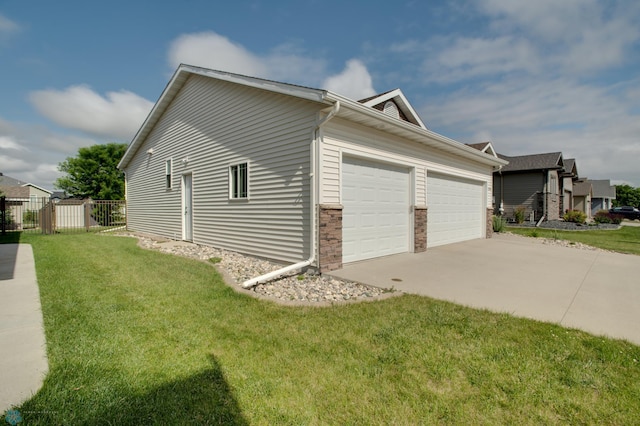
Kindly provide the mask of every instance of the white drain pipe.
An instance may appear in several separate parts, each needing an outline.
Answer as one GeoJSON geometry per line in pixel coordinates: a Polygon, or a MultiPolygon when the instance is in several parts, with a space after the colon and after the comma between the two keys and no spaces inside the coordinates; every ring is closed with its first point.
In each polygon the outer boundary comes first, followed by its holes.
{"type": "Polygon", "coordinates": [[[275,271],[247,280],[241,286],[246,289],[251,288],[261,283],[267,282],[285,273],[311,265],[315,261],[316,245],[316,201],[318,198],[318,180],[316,176],[317,164],[317,155],[319,134],[320,128],[337,114],[340,109],[340,102],[336,101],[333,106],[321,111],[329,113],[324,117],[319,119],[313,133],[311,148],[311,171],[310,175],[311,179],[311,225],[312,230],[311,235],[311,253],[310,258],[304,261],[284,267],[275,271]]]}

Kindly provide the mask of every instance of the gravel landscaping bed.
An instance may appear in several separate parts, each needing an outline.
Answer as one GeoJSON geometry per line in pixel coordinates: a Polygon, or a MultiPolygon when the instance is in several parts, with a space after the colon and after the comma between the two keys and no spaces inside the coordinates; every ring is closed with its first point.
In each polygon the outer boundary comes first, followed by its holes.
{"type": "MultiPolygon", "coordinates": [[[[538,227],[545,229],[553,229],[571,231],[607,230],[618,230],[622,225],[610,224],[599,224],[595,223],[589,224],[580,224],[563,221],[556,220],[552,221],[545,221],[538,227]]],[[[521,224],[508,223],[506,227],[534,228],[536,227],[535,223],[526,222],[521,224]]]]}
{"type": "MultiPolygon", "coordinates": [[[[258,296],[290,304],[306,304],[319,305],[378,299],[400,293],[398,292],[365,285],[311,272],[294,271],[277,279],[264,284],[260,284],[246,291],[258,296]]],[[[205,261],[210,261],[214,258],[214,263],[235,282],[228,283],[242,290],[241,283],[247,280],[281,268],[286,265],[280,264],[244,255],[234,252],[201,245],[164,239],[153,236],[130,233],[123,233],[117,235],[136,237],[139,241],[139,245],[144,248],[205,261]]]]}

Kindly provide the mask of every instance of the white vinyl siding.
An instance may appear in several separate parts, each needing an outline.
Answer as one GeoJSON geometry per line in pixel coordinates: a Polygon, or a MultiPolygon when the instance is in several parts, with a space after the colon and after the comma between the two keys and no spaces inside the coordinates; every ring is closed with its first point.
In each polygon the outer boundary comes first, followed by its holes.
{"type": "MultiPolygon", "coordinates": [[[[492,168],[413,142],[378,131],[354,124],[335,117],[323,128],[324,141],[321,145],[321,165],[320,204],[341,204],[340,181],[341,159],[343,154],[382,161],[413,169],[414,175],[412,193],[412,204],[418,206],[427,206],[426,179],[427,171],[451,174],[472,180],[484,182],[489,186],[492,179],[492,168]]],[[[488,200],[486,205],[491,205],[491,194],[485,194],[488,200]]]]}
{"type": "Polygon", "coordinates": [[[288,262],[296,262],[310,257],[310,146],[317,113],[323,107],[312,102],[199,76],[191,76],[145,140],[126,169],[128,197],[128,225],[130,229],[179,239],[182,233],[181,191],[167,192],[154,177],[163,172],[165,159],[170,156],[174,159],[174,174],[195,173],[198,185],[193,187],[193,242],[288,262]],[[229,166],[247,161],[250,166],[250,199],[239,201],[229,199],[229,166]],[[146,153],[151,147],[154,151],[150,157],[146,153]]]}

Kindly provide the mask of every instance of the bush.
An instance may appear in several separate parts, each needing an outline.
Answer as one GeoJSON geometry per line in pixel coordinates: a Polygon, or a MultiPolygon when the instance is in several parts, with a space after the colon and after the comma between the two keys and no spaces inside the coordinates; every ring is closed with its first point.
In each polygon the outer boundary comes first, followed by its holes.
{"type": "Polygon", "coordinates": [[[521,207],[516,208],[514,212],[514,218],[516,223],[520,224],[524,222],[525,212],[525,208],[521,206],[521,207]]]}
{"type": "Polygon", "coordinates": [[[615,224],[620,224],[624,217],[621,215],[613,214],[606,210],[599,210],[594,217],[594,221],[599,224],[601,223],[610,224],[608,223],[615,224]]]}
{"type": "Polygon", "coordinates": [[[492,219],[493,221],[493,231],[499,233],[504,231],[506,226],[506,220],[501,216],[496,216],[494,215],[492,219]]]}
{"type": "Polygon", "coordinates": [[[586,219],[586,214],[578,210],[572,210],[564,214],[563,219],[568,222],[578,223],[580,224],[585,223],[586,219]]]}

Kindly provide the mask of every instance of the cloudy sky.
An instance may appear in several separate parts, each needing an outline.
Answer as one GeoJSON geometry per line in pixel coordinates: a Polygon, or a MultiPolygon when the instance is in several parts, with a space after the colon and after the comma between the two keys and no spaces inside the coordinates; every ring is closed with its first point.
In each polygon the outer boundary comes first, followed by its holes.
{"type": "Polygon", "coordinates": [[[356,99],[400,87],[430,129],[466,144],[490,140],[499,153],[516,155],[561,151],[565,158],[576,158],[580,176],[640,186],[640,4],[637,0],[459,0],[431,2],[413,0],[392,2],[315,0],[214,2],[205,0],[92,2],[71,0],[62,2],[5,0],[0,5],[0,172],[53,190],[59,163],[85,146],[109,142],[129,142],[160,95],[179,62],[329,90],[356,99]]]}

